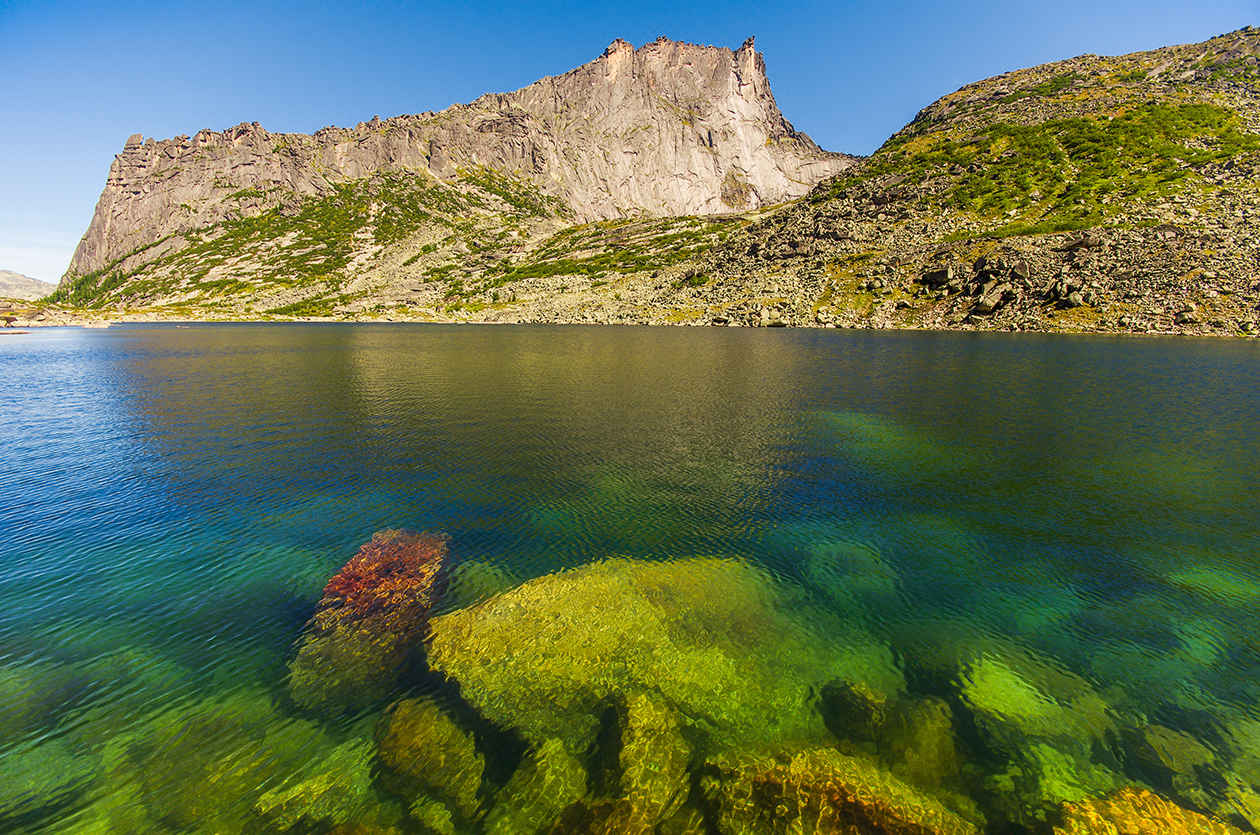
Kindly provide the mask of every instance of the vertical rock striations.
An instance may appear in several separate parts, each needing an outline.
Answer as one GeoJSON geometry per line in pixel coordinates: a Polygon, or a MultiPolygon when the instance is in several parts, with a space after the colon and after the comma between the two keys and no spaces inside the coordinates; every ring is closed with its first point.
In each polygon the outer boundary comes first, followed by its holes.
{"type": "Polygon", "coordinates": [[[64,281],[109,268],[146,246],[148,260],[182,244],[171,237],[280,207],[294,211],[304,197],[326,197],[349,183],[381,173],[424,174],[452,184],[465,173],[487,169],[528,184],[555,199],[579,222],[641,214],[663,216],[713,213],[754,208],[803,196],[813,184],[850,166],[851,157],[822,151],[805,134],[795,131],[776,107],[763,62],[750,39],[737,51],[660,39],[637,50],[619,38],[597,59],[560,76],[546,78],[513,93],[487,95],[443,111],[367,121],[351,129],[325,128],[312,135],[270,133],[255,123],[161,141],[132,136],[113,163],[94,217],[75,253],[64,281]]]}

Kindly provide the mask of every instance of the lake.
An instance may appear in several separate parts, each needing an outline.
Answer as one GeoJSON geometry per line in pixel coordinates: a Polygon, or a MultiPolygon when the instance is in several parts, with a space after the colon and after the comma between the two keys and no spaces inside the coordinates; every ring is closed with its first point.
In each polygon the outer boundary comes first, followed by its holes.
{"type": "MultiPolygon", "coordinates": [[[[1153,795],[1248,830],[1260,820],[1260,341],[981,333],[604,327],[290,324],[114,327],[103,331],[45,329],[0,341],[7,402],[0,433],[0,735],[0,832],[827,832],[826,818],[867,821],[854,831],[1047,832],[1091,799],[1153,795]],[[325,585],[379,531],[431,532],[446,554],[431,621],[404,664],[367,666],[385,688],[304,701],[290,680],[325,585]]],[[[313,686],[353,676],[327,661],[313,686]]]]}

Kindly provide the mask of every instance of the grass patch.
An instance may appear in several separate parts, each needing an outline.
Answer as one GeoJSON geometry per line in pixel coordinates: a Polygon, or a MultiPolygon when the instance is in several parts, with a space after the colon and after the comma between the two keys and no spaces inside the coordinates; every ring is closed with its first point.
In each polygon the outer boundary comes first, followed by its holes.
{"type": "Polygon", "coordinates": [[[894,174],[920,181],[945,177],[949,187],[927,200],[935,208],[953,208],[989,216],[1014,213],[1023,217],[1000,228],[999,233],[1020,234],[1078,229],[1101,223],[1125,204],[1172,193],[1200,167],[1260,150],[1260,136],[1247,131],[1236,113],[1213,105],[1146,103],[1115,118],[1058,118],[1034,125],[993,124],[968,140],[903,134],[887,142],[853,177],[836,179],[822,197],[841,196],[856,182],[894,174]]]}

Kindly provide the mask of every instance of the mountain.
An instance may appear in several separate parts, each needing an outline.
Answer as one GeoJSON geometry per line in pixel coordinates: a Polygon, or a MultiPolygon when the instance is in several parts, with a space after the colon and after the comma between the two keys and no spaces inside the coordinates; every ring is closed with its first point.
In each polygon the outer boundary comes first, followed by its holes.
{"type": "Polygon", "coordinates": [[[488,95],[444,111],[369,120],[352,129],[326,128],[311,135],[269,133],[256,123],[162,141],[132,136],[113,163],[94,216],[59,287],[62,302],[232,312],[285,309],[324,312],[386,305],[417,284],[442,284],[441,299],[474,282],[484,283],[488,265],[497,276],[533,243],[575,224],[622,218],[667,218],[755,209],[801,197],[816,183],[851,166],[853,158],[823,151],[785,120],[774,102],[762,59],[750,38],[738,51],[660,40],[637,49],[618,39],[597,59],[562,76],[547,78],[513,93],[488,95]]]}
{"type": "Polygon", "coordinates": [[[1260,30],[1248,28],[1207,41],[1118,57],[1084,56],[1002,75],[966,86],[930,105],[871,156],[814,189],[807,198],[732,235],[691,267],[709,279],[690,294],[688,315],[724,321],[878,327],[1131,331],[1235,334],[1257,332],[1260,267],[1260,30]]]}
{"type": "Polygon", "coordinates": [[[213,318],[337,317],[520,322],[595,322],[1245,334],[1260,329],[1260,34],[1251,27],[1206,41],[1117,57],[1088,55],[1008,73],[968,85],[930,105],[868,158],[824,153],[782,119],[751,41],[735,52],[661,40],[637,50],[617,41],[599,59],[561,77],[445,111],[321,131],[311,138],[269,134],[254,125],[162,143],[133,139],[115,163],[95,219],[56,295],[64,304],[146,311],[144,315],[213,318]]]}
{"type": "Polygon", "coordinates": [[[9,270],[0,270],[0,298],[30,300],[36,300],[47,296],[56,289],[56,285],[42,281],[9,270]]]}

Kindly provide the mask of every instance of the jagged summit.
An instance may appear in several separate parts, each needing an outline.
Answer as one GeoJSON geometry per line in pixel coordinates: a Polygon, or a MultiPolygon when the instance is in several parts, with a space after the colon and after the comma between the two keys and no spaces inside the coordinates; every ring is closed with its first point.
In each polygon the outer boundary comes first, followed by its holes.
{"type": "Polygon", "coordinates": [[[576,221],[587,221],[635,215],[676,216],[750,209],[799,197],[817,182],[846,168],[853,158],[823,151],[785,119],[774,102],[763,61],[751,38],[737,50],[688,44],[661,38],[638,49],[618,38],[596,59],[563,75],[545,78],[516,92],[488,95],[442,111],[369,120],[351,129],[327,127],[312,135],[268,133],[257,122],[160,141],[132,136],[113,163],[93,220],[76,251],[65,279],[108,269],[149,246],[142,259],[157,257],[185,245],[180,236],[235,218],[261,214],[276,208],[295,212],[304,198],[326,197],[351,183],[382,174],[425,176],[456,186],[469,171],[488,171],[539,190],[576,221]]]}

